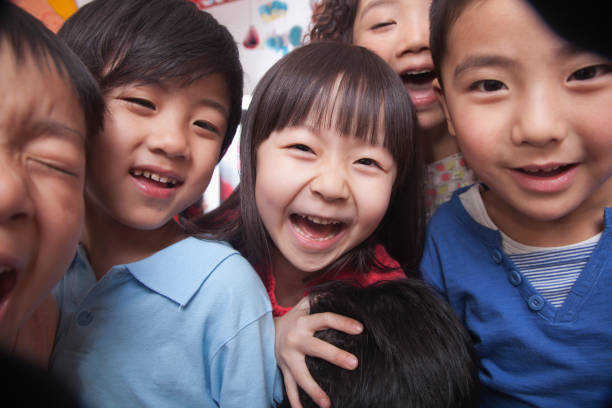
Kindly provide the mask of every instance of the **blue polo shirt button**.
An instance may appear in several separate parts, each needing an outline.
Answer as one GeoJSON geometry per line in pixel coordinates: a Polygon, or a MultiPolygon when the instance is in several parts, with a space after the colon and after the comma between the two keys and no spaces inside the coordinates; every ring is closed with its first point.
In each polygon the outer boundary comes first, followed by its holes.
{"type": "Polygon", "coordinates": [[[537,311],[541,310],[544,306],[544,299],[539,295],[532,295],[528,300],[528,305],[531,310],[536,311],[537,311]]]}
{"type": "Polygon", "coordinates": [[[501,252],[497,249],[495,249],[491,255],[492,260],[496,263],[499,264],[503,261],[503,256],[501,252]]]}
{"type": "Polygon", "coordinates": [[[78,325],[82,326],[86,326],[90,324],[91,323],[93,319],[93,315],[91,312],[87,311],[82,311],[78,314],[77,319],[77,321],[78,325]]]}
{"type": "Polygon", "coordinates": [[[518,271],[516,270],[512,270],[509,275],[508,278],[510,282],[513,286],[519,286],[522,282],[522,277],[518,271]]]}

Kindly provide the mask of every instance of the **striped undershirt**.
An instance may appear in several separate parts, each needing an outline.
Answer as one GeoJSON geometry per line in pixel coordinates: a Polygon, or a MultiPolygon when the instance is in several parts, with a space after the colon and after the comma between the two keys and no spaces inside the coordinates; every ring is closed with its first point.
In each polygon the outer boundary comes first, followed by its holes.
{"type": "MultiPolygon", "coordinates": [[[[565,246],[555,247],[538,247],[526,245],[518,242],[506,235],[503,231],[499,231],[502,238],[502,247],[504,251],[530,283],[543,297],[557,308],[560,308],[567,297],[574,283],[584,268],[600,239],[601,233],[581,242],[565,246]]],[[[488,215],[480,191],[480,185],[476,184],[458,196],[466,210],[475,221],[490,229],[499,230],[488,215]]]]}
{"type": "Polygon", "coordinates": [[[509,257],[537,291],[555,307],[560,308],[567,297],[574,283],[584,268],[598,243],[588,243],[569,247],[565,249],[544,250],[526,253],[508,254],[509,257]]]}

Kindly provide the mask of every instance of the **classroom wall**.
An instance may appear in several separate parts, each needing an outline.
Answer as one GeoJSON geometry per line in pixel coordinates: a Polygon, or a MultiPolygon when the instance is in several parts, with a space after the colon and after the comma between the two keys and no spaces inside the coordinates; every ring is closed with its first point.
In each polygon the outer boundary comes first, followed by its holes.
{"type": "Polygon", "coordinates": [[[311,20],[313,0],[234,0],[224,3],[228,0],[200,0],[207,3],[223,2],[212,7],[206,8],[217,20],[228,28],[239,45],[240,56],[245,72],[245,94],[250,94],[257,82],[273,63],[301,42],[308,29],[311,20]]]}

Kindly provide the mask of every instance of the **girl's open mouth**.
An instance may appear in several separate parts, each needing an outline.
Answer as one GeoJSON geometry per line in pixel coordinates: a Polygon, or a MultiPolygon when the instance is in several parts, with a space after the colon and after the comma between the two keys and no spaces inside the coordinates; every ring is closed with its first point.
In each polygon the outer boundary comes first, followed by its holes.
{"type": "Polygon", "coordinates": [[[437,97],[433,88],[432,82],[436,77],[434,70],[424,69],[422,70],[418,70],[406,71],[400,74],[403,83],[406,90],[410,96],[413,103],[416,108],[425,108],[437,103],[437,97]]]}
{"type": "Polygon", "coordinates": [[[407,71],[399,75],[404,83],[408,87],[417,89],[421,90],[424,87],[430,87],[433,80],[436,76],[433,70],[419,70],[417,71],[407,71]]]}
{"type": "Polygon", "coordinates": [[[15,286],[17,279],[17,271],[13,268],[9,266],[2,265],[0,268],[0,303],[8,296],[15,286]]]}
{"type": "Polygon", "coordinates": [[[346,228],[346,224],[340,221],[313,216],[297,214],[291,214],[290,218],[295,231],[306,240],[319,241],[327,241],[334,238],[346,228]]]}

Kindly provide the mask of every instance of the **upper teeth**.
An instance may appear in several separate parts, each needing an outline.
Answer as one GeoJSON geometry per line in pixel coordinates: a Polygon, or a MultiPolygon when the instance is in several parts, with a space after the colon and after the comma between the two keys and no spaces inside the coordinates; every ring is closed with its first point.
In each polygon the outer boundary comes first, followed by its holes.
{"type": "Polygon", "coordinates": [[[0,266],[0,275],[4,274],[5,273],[9,272],[13,269],[11,267],[7,266],[0,266]]]}
{"type": "Polygon", "coordinates": [[[555,167],[536,169],[524,169],[525,171],[530,173],[545,172],[550,172],[558,169],[562,166],[553,166],[555,167]]]}
{"type": "Polygon", "coordinates": [[[132,172],[136,176],[143,176],[143,177],[151,179],[157,182],[171,184],[171,185],[175,185],[177,184],[177,180],[169,177],[162,176],[158,174],[145,170],[143,170],[137,169],[132,172]]]}
{"type": "Polygon", "coordinates": [[[403,75],[415,75],[426,74],[431,72],[431,70],[423,69],[425,70],[412,71],[408,71],[402,74],[403,75]]]}
{"type": "Polygon", "coordinates": [[[342,222],[333,220],[321,218],[314,216],[309,216],[302,216],[305,218],[314,223],[325,225],[334,224],[339,224],[342,222]]]}

